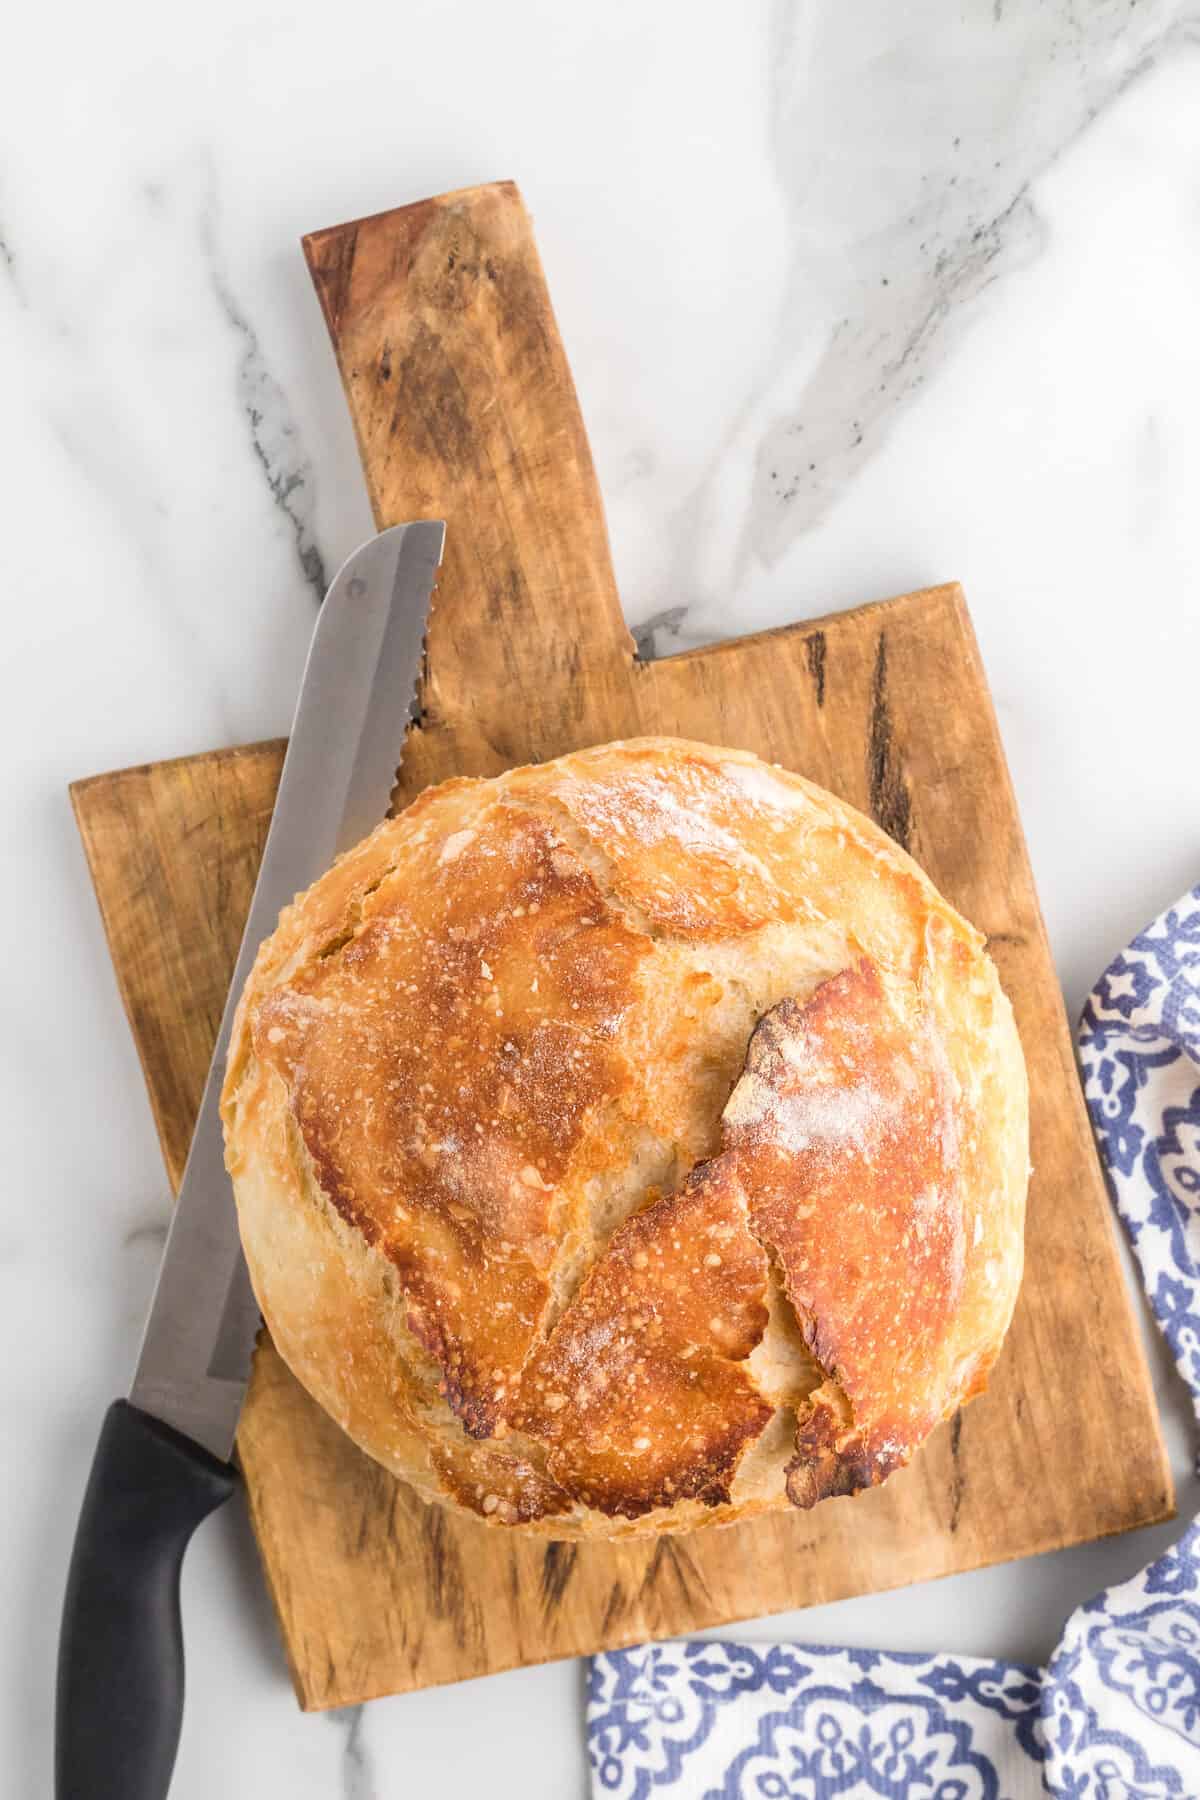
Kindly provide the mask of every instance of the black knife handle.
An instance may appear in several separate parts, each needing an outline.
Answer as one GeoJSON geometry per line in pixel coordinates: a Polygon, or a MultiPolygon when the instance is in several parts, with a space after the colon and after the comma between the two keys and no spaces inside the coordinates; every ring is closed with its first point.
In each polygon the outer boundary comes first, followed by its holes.
{"type": "Polygon", "coordinates": [[[180,1572],[185,1549],[195,1527],[233,1492],[236,1472],[177,1432],[124,1401],[115,1401],[106,1414],[81,1511],[66,1589],[59,1650],[56,1711],[56,1800],[164,1800],[169,1788],[182,1720],[184,1673],[180,1607],[180,1572]]]}

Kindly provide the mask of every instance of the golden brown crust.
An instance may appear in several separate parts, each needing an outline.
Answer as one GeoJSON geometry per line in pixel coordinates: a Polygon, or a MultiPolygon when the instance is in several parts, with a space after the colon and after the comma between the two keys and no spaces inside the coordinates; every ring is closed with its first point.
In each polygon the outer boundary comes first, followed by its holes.
{"type": "Polygon", "coordinates": [[[555,1199],[573,1165],[595,1155],[583,1139],[588,1115],[627,1083],[625,1065],[612,1046],[644,945],[608,907],[585,866],[540,819],[515,807],[492,807],[444,844],[421,884],[406,888],[403,907],[393,906],[388,878],[365,900],[354,939],[321,956],[263,999],[250,1028],[256,1058],[282,1078],[321,1188],[345,1220],[385,1254],[400,1276],[408,1329],[439,1366],[447,1399],[471,1434],[491,1436],[528,1353],[549,1297],[548,1275],[555,1249],[555,1199]]]}
{"type": "Polygon", "coordinates": [[[1019,1281],[1027,1157],[1024,1074],[1010,1013],[979,940],[890,839],[830,795],[742,753],[666,739],[607,746],[488,781],[445,783],[373,834],[286,911],[259,955],[238,1010],[224,1097],[228,1152],[250,1272],[278,1348],[303,1382],[360,1444],[423,1492],[493,1522],[567,1536],[684,1529],[869,1486],[905,1461],[933,1425],[983,1386],[1007,1326],[1019,1281]]]}

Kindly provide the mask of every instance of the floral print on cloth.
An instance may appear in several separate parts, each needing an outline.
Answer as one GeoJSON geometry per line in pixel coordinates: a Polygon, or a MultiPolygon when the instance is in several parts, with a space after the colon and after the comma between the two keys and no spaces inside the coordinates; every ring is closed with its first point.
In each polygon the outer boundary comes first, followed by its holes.
{"type": "MultiPolygon", "coordinates": [[[[594,1800],[646,1800],[665,1793],[691,1800],[867,1800],[1033,1800],[1047,1794],[1068,1800],[1200,1800],[1200,1522],[1136,1578],[1099,1594],[1072,1614],[1047,1669],[947,1655],[902,1654],[786,1644],[691,1640],[599,1655],[590,1665],[586,1709],[594,1800]]],[[[1081,1016],[1079,1044],[1086,1099],[1117,1209],[1130,1238],[1153,1309],[1200,1413],[1200,886],[1142,931],[1102,975],[1081,1016]]]]}

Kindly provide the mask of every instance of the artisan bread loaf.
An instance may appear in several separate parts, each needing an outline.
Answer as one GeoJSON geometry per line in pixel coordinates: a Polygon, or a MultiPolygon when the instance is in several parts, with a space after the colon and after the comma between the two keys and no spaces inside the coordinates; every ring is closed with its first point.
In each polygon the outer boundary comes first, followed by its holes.
{"type": "Polygon", "coordinates": [[[378,829],[289,907],[255,961],[236,1017],[223,1100],[228,1159],[251,1278],[275,1345],[299,1380],[364,1450],[426,1496],[492,1523],[561,1537],[684,1530],[870,1488],[906,1462],[933,1427],[982,1390],[1009,1323],[1019,1285],[1028,1163],[1026,1078],[1013,1018],[981,939],[884,832],[827,792],[745,753],[667,738],[610,744],[487,780],[447,781],[378,829]]]}

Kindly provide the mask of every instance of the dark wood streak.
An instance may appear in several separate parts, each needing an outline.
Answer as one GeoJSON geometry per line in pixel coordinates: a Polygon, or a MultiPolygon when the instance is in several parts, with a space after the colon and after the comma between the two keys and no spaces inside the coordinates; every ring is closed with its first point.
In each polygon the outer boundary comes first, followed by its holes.
{"type": "Polygon", "coordinates": [[[461,1559],[449,1527],[448,1515],[441,1506],[431,1505],[424,1512],[421,1522],[421,1544],[426,1566],[429,1595],[433,1612],[450,1623],[456,1643],[461,1647],[466,1647],[467,1629],[463,1575],[461,1559]]]}
{"type": "Polygon", "coordinates": [[[543,1555],[540,1589],[543,1605],[547,1611],[552,1611],[560,1605],[575,1568],[578,1557],[578,1547],[565,1542],[555,1541],[548,1545],[543,1555]]]}
{"type": "Polygon", "coordinates": [[[666,1570],[673,1576],[680,1597],[694,1608],[699,1597],[696,1590],[707,1597],[707,1587],[695,1564],[684,1548],[673,1538],[664,1535],[657,1543],[639,1588],[639,1600],[644,1600],[646,1596],[660,1587],[660,1578],[666,1570]]]}
{"type": "Polygon", "coordinates": [[[814,683],[818,708],[824,707],[826,684],[826,633],[818,629],[804,639],[804,646],[808,669],[814,683]]]}
{"type": "Polygon", "coordinates": [[[639,1591],[639,1598],[644,1597],[647,1592],[656,1586],[665,1560],[669,1540],[665,1536],[657,1541],[642,1578],[639,1591]]]}
{"type": "Polygon", "coordinates": [[[608,1595],[603,1612],[601,1627],[601,1638],[605,1637],[616,1621],[627,1610],[628,1600],[622,1582],[618,1580],[613,1583],[608,1595]]]}
{"type": "Polygon", "coordinates": [[[911,848],[911,801],[894,736],[894,729],[888,694],[887,633],[880,631],[872,680],[871,709],[868,751],[868,782],[871,810],[876,821],[905,851],[911,848]]]}
{"type": "Polygon", "coordinates": [[[957,1533],[966,1486],[966,1474],[960,1456],[963,1416],[960,1410],[953,1419],[950,1430],[950,1445],[952,1468],[950,1487],[950,1503],[949,1530],[952,1535],[957,1533]]]}

